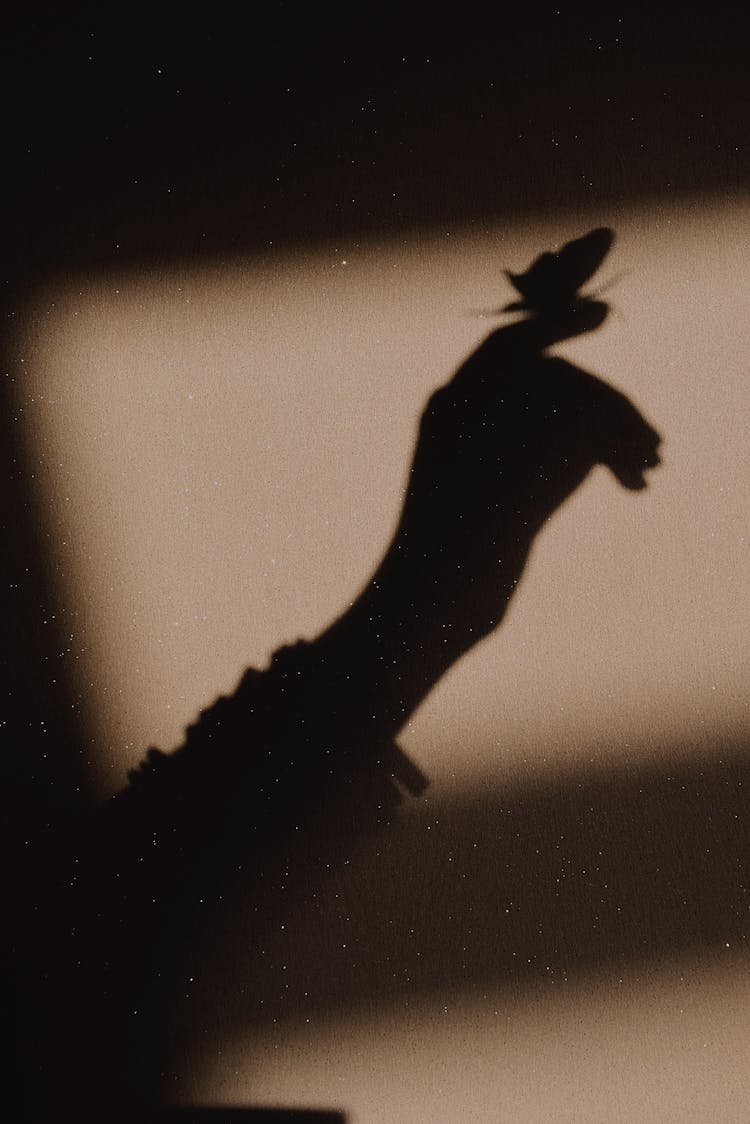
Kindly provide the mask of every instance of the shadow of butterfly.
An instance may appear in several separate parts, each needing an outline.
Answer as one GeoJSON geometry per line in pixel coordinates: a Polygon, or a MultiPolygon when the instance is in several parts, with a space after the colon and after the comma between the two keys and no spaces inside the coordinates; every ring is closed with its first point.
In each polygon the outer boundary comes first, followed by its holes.
{"type": "Polygon", "coordinates": [[[522,298],[504,306],[500,312],[527,311],[542,314],[558,312],[590,299],[578,291],[598,269],[613,244],[614,234],[610,228],[602,227],[593,230],[580,238],[568,242],[557,252],[547,252],[540,255],[524,273],[506,271],[506,275],[522,298]]]}

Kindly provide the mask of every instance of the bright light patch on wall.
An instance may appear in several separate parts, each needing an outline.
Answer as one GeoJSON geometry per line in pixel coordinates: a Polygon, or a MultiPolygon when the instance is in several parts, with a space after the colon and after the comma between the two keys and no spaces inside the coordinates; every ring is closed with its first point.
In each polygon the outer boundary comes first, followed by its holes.
{"type": "Polygon", "coordinates": [[[521,998],[490,987],[472,1000],[422,1002],[343,1021],[312,1020],[301,1027],[280,1021],[265,1036],[240,1036],[220,1057],[215,1054],[202,1081],[219,1103],[242,1103],[243,1097],[267,1104],[277,1104],[281,1089],[287,1105],[337,1104],[347,1107],[347,1124],[383,1124],[403,1120],[452,1124],[456,1121],[585,1124],[611,1120],[626,1124],[659,1124],[668,1118],[698,1124],[709,1119],[742,1120],[748,1095],[746,1028],[750,992],[743,958],[727,957],[726,963],[706,970],[705,964],[686,962],[681,973],[648,971],[637,977],[611,977],[603,984],[552,988],[542,986],[521,998]]]}
{"type": "Polygon", "coordinates": [[[601,330],[558,350],[627,393],[664,436],[663,463],[642,493],[628,493],[599,468],[541,535],[506,623],[446,676],[403,733],[403,744],[437,784],[551,768],[609,755],[723,749],[748,733],[748,494],[747,419],[750,415],[748,202],[733,200],[448,232],[390,242],[328,246],[295,254],[62,280],[35,295],[16,343],[18,403],[24,410],[30,465],[57,575],[74,682],[91,735],[93,765],[101,792],[114,791],[150,743],[173,749],[200,707],[233,688],[246,665],[263,666],[280,643],[316,634],[353,600],[384,549],[396,520],[421,408],[498,319],[474,314],[512,299],[502,268],[524,268],[536,254],[603,222],[616,228],[616,245],[593,285],[623,273],[607,296],[615,307],[601,330]]]}

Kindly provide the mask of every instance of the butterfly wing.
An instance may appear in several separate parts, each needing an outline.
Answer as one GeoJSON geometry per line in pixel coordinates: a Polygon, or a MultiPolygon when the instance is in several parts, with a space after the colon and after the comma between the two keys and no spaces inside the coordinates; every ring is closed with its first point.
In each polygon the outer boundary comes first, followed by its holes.
{"type": "Polygon", "coordinates": [[[557,261],[561,279],[569,290],[574,293],[594,275],[612,246],[614,239],[614,232],[609,228],[597,228],[580,238],[567,243],[557,255],[557,261]]]}
{"type": "Polygon", "coordinates": [[[539,256],[525,273],[516,274],[506,270],[507,277],[523,298],[521,302],[516,301],[506,307],[505,311],[526,310],[543,311],[574,303],[578,290],[595,273],[614,242],[614,234],[611,228],[595,228],[584,236],[566,243],[558,253],[546,252],[539,256]]]}

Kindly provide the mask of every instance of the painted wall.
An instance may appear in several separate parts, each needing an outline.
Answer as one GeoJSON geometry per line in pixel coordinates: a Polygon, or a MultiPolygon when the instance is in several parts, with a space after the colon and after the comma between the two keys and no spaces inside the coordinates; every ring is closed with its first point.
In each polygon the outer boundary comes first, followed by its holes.
{"type": "MultiPolygon", "coordinates": [[[[498,321],[478,314],[512,299],[503,268],[522,268],[538,253],[599,224],[612,225],[617,241],[595,284],[614,275],[606,325],[592,335],[559,348],[561,354],[616,385],[663,434],[663,465],[650,474],[645,492],[625,492],[603,467],[594,473],[540,537],[509,615],[501,628],[452,669],[403,731],[401,744],[431,778],[427,796],[405,805],[389,841],[364,845],[345,875],[326,889],[328,911],[311,903],[288,920],[294,933],[264,933],[262,962],[215,942],[190,993],[205,1015],[211,1046],[176,1033],[177,1096],[214,1101],[330,1104],[350,1112],[350,1120],[739,1120],[749,1091],[745,906],[737,906],[723,935],[721,911],[698,878],[694,907],[718,910],[709,942],[680,937],[680,919],[670,914],[660,938],[658,913],[639,920],[639,935],[651,926],[655,954],[642,959],[627,940],[604,965],[582,957],[573,974],[555,956],[554,894],[546,918],[530,916],[508,888],[524,895],[519,873],[535,848],[564,866],[597,854],[597,842],[637,855],[637,838],[680,809],[662,778],[674,774],[676,785],[745,768],[750,714],[746,695],[750,606],[746,355],[750,204],[742,195],[625,205],[555,218],[448,227],[203,263],[83,274],[37,288],[13,342],[15,403],[23,415],[40,519],[49,536],[73,699],[85,719],[89,774],[101,796],[117,790],[148,745],[179,745],[184,727],[220,693],[231,692],[245,666],[263,667],[280,643],[314,636],[358,595],[396,523],[416,430],[425,401],[498,321]],[[443,992],[420,971],[409,935],[417,933],[433,968],[443,958],[443,992]],[[306,1006],[305,978],[339,1002],[306,1006]],[[558,841],[544,809],[571,807],[558,841]],[[636,802],[642,779],[660,778],[646,812],[636,802]],[[497,833],[503,809],[526,819],[518,832],[497,833]],[[496,882],[483,877],[472,848],[502,872],[496,882]],[[628,808],[614,830],[609,817],[619,791],[628,808]],[[534,971],[520,971],[511,959],[532,949],[534,971]],[[525,852],[517,870],[502,848],[514,844],[525,852]],[[503,946],[493,968],[483,973],[488,948],[503,946]],[[585,793],[599,828],[587,835],[585,793]]],[[[580,868],[582,931],[596,931],[598,895],[607,900],[606,876],[580,868]]],[[[708,852],[723,830],[714,821],[737,814],[731,801],[684,822],[708,852]]],[[[258,942],[257,918],[236,921],[246,939],[258,942]]]]}

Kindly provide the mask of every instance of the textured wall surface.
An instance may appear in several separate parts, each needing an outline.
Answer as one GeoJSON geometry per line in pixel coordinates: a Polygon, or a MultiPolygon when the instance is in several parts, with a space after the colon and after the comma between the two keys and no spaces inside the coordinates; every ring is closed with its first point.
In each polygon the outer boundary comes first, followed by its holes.
{"type": "MultiPolygon", "coordinates": [[[[746,11],[665,12],[508,5],[470,9],[272,3],[191,8],[73,5],[60,14],[10,5],[2,45],[4,219],[0,232],[3,404],[0,414],[0,614],[7,640],[1,649],[4,884],[23,886],[7,931],[26,954],[26,976],[9,966],[10,1022],[22,1027],[4,1096],[24,1106],[39,1087],[57,1121],[91,1087],[92,1120],[112,1119],[126,1092],[154,1081],[179,1104],[338,1108],[350,1122],[745,1122],[750,1091],[748,800],[750,785],[748,494],[750,185],[746,11]],[[154,847],[150,882],[132,852],[97,855],[110,896],[101,927],[97,894],[77,896],[77,872],[40,902],[49,872],[28,865],[28,854],[52,855],[154,745],[173,750],[198,712],[288,641],[314,638],[357,599],[394,532],[423,405],[499,322],[491,312],[515,297],[504,274],[600,224],[615,229],[614,247],[590,285],[612,304],[603,326],[554,350],[624,392],[662,436],[661,462],[642,491],[628,491],[598,466],[541,531],[503,624],[451,668],[407,721],[398,743],[431,780],[424,794],[404,800],[389,828],[357,837],[321,802],[323,862],[293,829],[195,895],[192,880],[175,893],[154,847]],[[81,983],[74,946],[91,951],[89,992],[81,983]],[[129,989],[155,1017],[145,1036],[129,989]],[[99,1074],[78,1043],[98,1046],[99,1074]]],[[[205,824],[199,813],[188,841],[200,854],[205,824]]]]}
{"type": "Polygon", "coordinates": [[[149,743],[172,749],[200,707],[233,688],[246,665],[263,666],[280,643],[314,636],[355,598],[393,532],[423,403],[498,320],[487,313],[513,296],[503,273],[599,223],[615,228],[616,245],[592,287],[613,277],[611,314],[600,331],[557,350],[626,393],[663,436],[663,462],[642,492],[627,492],[600,467],[544,528],[505,623],[449,672],[408,724],[400,743],[432,779],[426,795],[405,805],[390,835],[362,847],[343,874],[277,924],[228,911],[189,991],[211,1033],[176,1034],[180,1097],[207,1101],[336,1105],[358,1120],[739,1120],[747,1095],[746,855],[723,821],[741,816],[750,717],[746,693],[749,631],[747,383],[748,200],[735,196],[655,202],[515,223],[448,227],[383,241],[373,239],[140,272],[82,274],[34,291],[14,342],[16,404],[23,410],[40,520],[49,536],[62,621],[74,669],[71,689],[87,720],[89,765],[100,795],[116,790],[149,743]],[[734,900],[717,903],[696,863],[718,845],[736,872],[734,900]]]}
{"type": "Polygon", "coordinates": [[[116,788],[148,743],[171,749],[199,708],[233,687],[245,665],[263,666],[279,644],[315,635],[355,597],[378,561],[396,523],[422,408],[430,396],[501,317],[476,316],[513,296],[502,273],[604,220],[617,228],[615,248],[592,287],[613,277],[612,312],[600,331],[556,349],[629,395],[664,437],[663,462],[643,493],[628,493],[601,467],[543,532],[507,621],[440,684],[405,736],[432,775],[464,782],[628,756],[742,743],[747,734],[747,407],[747,201],[736,199],[648,207],[468,233],[457,229],[381,245],[371,243],[139,276],[86,277],[39,294],[26,311],[32,328],[17,343],[23,377],[16,389],[27,420],[39,500],[60,568],[65,617],[79,669],[77,687],[95,729],[92,752],[104,788],[116,788]]]}

